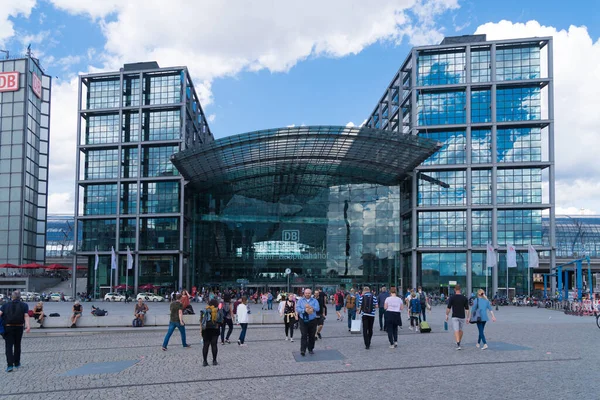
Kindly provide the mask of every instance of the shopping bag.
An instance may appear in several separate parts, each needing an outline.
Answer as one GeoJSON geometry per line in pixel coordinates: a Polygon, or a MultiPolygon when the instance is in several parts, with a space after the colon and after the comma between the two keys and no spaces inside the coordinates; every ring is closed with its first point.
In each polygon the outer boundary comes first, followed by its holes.
{"type": "Polygon", "coordinates": [[[360,319],[356,319],[351,321],[351,333],[354,334],[360,333],[361,331],[362,320],[360,319]]]}

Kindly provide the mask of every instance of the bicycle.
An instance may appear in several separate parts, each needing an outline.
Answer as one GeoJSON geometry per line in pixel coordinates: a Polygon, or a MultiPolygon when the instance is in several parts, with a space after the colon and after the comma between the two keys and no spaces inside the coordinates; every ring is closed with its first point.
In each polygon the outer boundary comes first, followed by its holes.
{"type": "Polygon", "coordinates": [[[594,311],[594,315],[596,318],[596,323],[599,329],[600,327],[600,313],[598,311],[594,311]]]}

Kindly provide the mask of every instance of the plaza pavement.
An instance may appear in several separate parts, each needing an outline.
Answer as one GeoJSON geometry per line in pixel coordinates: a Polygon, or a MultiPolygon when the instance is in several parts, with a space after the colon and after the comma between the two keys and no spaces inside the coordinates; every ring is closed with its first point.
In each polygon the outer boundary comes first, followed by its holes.
{"type": "MultiPolygon", "coordinates": [[[[0,372],[0,397],[10,399],[109,399],[202,398],[222,399],[260,397],[271,399],[356,399],[360,398],[511,399],[598,398],[598,372],[600,348],[597,344],[600,333],[592,317],[568,316],[556,311],[534,308],[500,307],[497,323],[489,322],[486,331],[490,349],[483,351],[475,348],[477,329],[473,325],[466,328],[462,351],[457,351],[451,331],[443,331],[444,306],[437,306],[428,316],[433,332],[427,335],[408,331],[405,318],[397,349],[390,349],[386,336],[376,328],[371,349],[364,349],[362,336],[348,333],[346,321],[337,323],[333,310],[326,322],[322,340],[316,341],[315,356],[306,355],[306,360],[321,358],[328,351],[336,351],[344,359],[331,361],[297,362],[294,353],[299,351],[299,333],[294,343],[285,342],[282,325],[249,326],[246,348],[235,344],[219,346],[219,366],[202,367],[199,329],[191,326],[187,331],[188,341],[194,347],[187,349],[182,348],[178,330],[173,334],[167,353],[160,350],[166,328],[130,328],[84,330],[58,329],[38,330],[25,336],[23,343],[22,368],[12,373],[0,372]],[[91,363],[119,362],[134,364],[119,372],[64,376],[81,367],[91,367],[91,363]]],[[[232,336],[234,344],[239,332],[237,326],[232,336]]]]}

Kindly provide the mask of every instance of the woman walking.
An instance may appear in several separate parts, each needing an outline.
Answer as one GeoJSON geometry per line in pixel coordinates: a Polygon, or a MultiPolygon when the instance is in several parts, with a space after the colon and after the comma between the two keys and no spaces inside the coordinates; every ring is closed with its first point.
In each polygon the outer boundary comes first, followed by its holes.
{"type": "Polygon", "coordinates": [[[242,295],[242,303],[238,305],[237,310],[237,323],[241,325],[241,330],[238,341],[238,345],[242,346],[246,346],[245,341],[246,332],[248,324],[249,316],[249,310],[247,304],[247,297],[242,295]]]}
{"type": "Polygon", "coordinates": [[[390,344],[390,348],[396,348],[398,339],[398,327],[401,323],[401,311],[403,308],[403,300],[397,296],[397,292],[395,287],[390,287],[390,296],[386,298],[384,303],[385,315],[385,324],[390,344]]]}
{"type": "Polygon", "coordinates": [[[478,339],[477,348],[480,348],[482,342],[483,343],[482,350],[488,349],[488,347],[484,333],[485,325],[488,320],[488,311],[490,312],[493,322],[497,321],[496,320],[490,301],[487,298],[483,289],[479,289],[477,293],[477,297],[471,309],[472,318],[478,318],[474,313],[478,313],[479,317],[479,320],[477,320],[477,326],[479,334],[478,339]]]}
{"type": "Polygon", "coordinates": [[[218,300],[214,299],[209,301],[209,304],[203,312],[202,320],[203,356],[203,366],[208,366],[208,361],[207,361],[209,346],[212,351],[212,362],[214,366],[218,365],[217,360],[217,356],[218,350],[217,343],[220,332],[220,324],[223,320],[222,312],[219,308],[218,300]]]}
{"type": "Polygon", "coordinates": [[[298,319],[297,320],[296,306],[291,295],[289,296],[286,301],[285,296],[282,296],[282,301],[284,304],[280,313],[284,320],[285,332],[286,337],[285,341],[290,340],[292,343],[293,341],[294,326],[298,319]]]}

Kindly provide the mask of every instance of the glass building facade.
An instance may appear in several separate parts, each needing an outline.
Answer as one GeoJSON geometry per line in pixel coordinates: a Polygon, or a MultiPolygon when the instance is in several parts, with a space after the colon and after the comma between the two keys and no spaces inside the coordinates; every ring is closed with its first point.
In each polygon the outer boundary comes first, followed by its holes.
{"type": "Polygon", "coordinates": [[[44,74],[38,59],[28,56],[0,61],[0,264],[7,263],[18,265],[28,263],[45,263],[49,137],[51,77],[44,74]]]}
{"type": "Polygon", "coordinates": [[[554,168],[552,38],[537,38],[500,41],[486,41],[485,35],[445,38],[440,45],[413,48],[366,123],[370,127],[435,139],[443,143],[442,149],[422,163],[401,186],[401,266],[404,290],[421,284],[428,292],[446,292],[455,281],[471,291],[484,287],[488,293],[505,292],[507,285],[511,294],[527,294],[527,248],[530,243],[551,266],[555,266],[554,168]],[[506,284],[506,244],[516,245],[518,268],[510,268],[506,284]],[[496,268],[486,268],[486,243],[492,244],[499,254],[496,268]]]}
{"type": "Polygon", "coordinates": [[[119,72],[85,75],[80,77],[77,170],[77,198],[76,202],[74,236],[79,238],[77,255],[87,256],[90,280],[87,287],[78,290],[92,292],[95,281],[97,293],[110,291],[110,284],[123,284],[128,276],[130,285],[157,284],[169,290],[180,287],[184,268],[188,255],[188,221],[184,216],[185,181],[169,160],[171,155],[192,146],[214,140],[212,136],[187,69],[183,67],[160,68],[156,62],[127,64],[119,72]],[[117,269],[111,278],[111,249],[117,254],[117,269]],[[128,272],[126,258],[128,247],[134,258],[134,268],[128,272]],[[99,253],[99,268],[94,274],[95,251],[99,253]]]}

